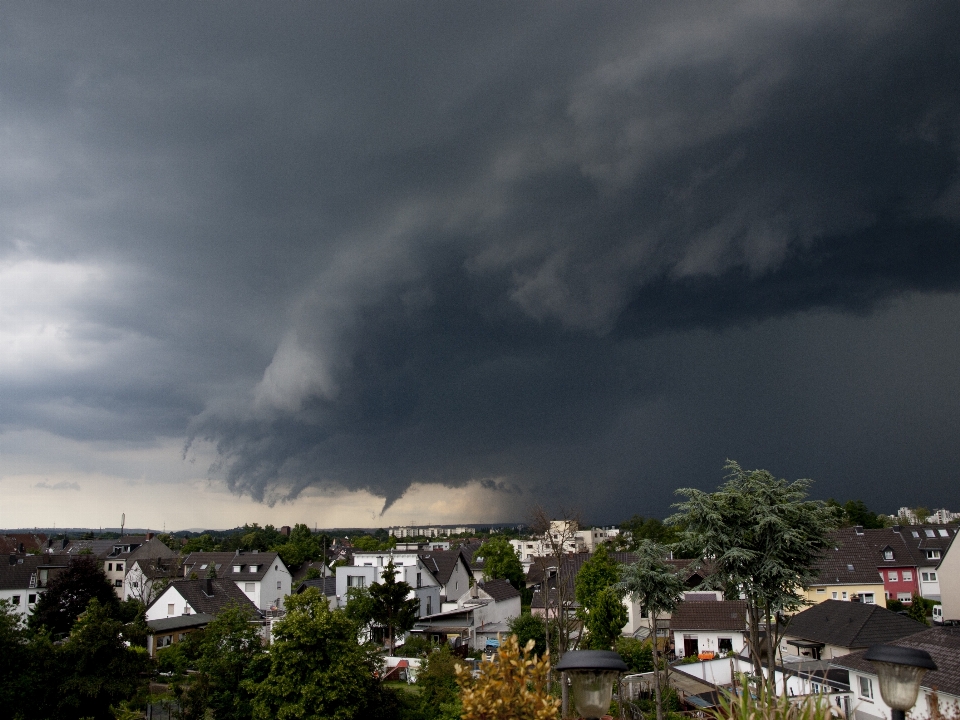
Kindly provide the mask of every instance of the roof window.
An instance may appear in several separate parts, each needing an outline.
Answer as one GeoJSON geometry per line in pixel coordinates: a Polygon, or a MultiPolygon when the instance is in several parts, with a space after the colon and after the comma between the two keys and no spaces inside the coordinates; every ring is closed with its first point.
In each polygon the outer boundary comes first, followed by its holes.
{"type": "Polygon", "coordinates": [[[944,529],[939,529],[939,535],[942,537],[947,537],[950,535],[949,534],[948,530],[944,529]]]}
{"type": "Polygon", "coordinates": [[[853,571],[854,569],[854,565],[852,564],[848,564],[847,566],[847,570],[849,571],[853,571]]]}
{"type": "Polygon", "coordinates": [[[925,533],[927,537],[935,537],[935,533],[933,529],[927,529],[926,528],[925,533]]]}
{"type": "Polygon", "coordinates": [[[912,531],[912,534],[914,538],[919,538],[919,532],[917,531],[912,531]]]}

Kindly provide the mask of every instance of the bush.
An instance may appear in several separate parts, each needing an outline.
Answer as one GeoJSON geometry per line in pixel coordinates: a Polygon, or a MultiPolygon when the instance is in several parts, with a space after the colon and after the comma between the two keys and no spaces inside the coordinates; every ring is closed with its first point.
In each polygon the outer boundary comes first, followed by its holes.
{"type": "Polygon", "coordinates": [[[649,672],[653,670],[652,649],[652,644],[648,641],[643,641],[630,637],[620,637],[616,643],[616,650],[624,660],[631,672],[638,673],[649,672]]]}

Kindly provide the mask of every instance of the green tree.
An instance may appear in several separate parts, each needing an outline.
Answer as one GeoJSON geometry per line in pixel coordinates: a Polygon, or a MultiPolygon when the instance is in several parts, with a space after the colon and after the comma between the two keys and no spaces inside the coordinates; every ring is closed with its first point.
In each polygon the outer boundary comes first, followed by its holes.
{"type": "Polygon", "coordinates": [[[417,675],[416,685],[420,690],[420,713],[425,720],[432,720],[451,715],[459,719],[460,697],[456,669],[460,662],[453,654],[448,645],[445,643],[427,655],[417,675]]]}
{"type": "Polygon", "coordinates": [[[19,612],[4,600],[0,600],[0,679],[0,708],[4,708],[10,717],[18,718],[30,707],[30,698],[35,679],[30,671],[31,657],[28,637],[19,612]]]}
{"type": "Polygon", "coordinates": [[[533,651],[535,655],[541,656],[547,651],[547,630],[544,618],[528,613],[523,613],[510,621],[509,626],[510,632],[518,638],[519,647],[525,647],[530,640],[534,641],[533,651]]]}
{"type": "Polygon", "coordinates": [[[653,671],[653,643],[649,640],[641,640],[631,637],[622,636],[617,639],[615,649],[632,673],[644,673],[653,671]]]}
{"type": "Polygon", "coordinates": [[[763,676],[761,658],[765,653],[768,664],[767,683],[773,693],[776,632],[764,633],[765,648],[761,648],[760,627],[762,622],[771,630],[777,617],[802,607],[806,601],[800,591],[815,580],[814,566],[829,544],[828,534],[837,524],[836,513],[822,502],[806,500],[811,480],[798,480],[791,483],[775,477],[765,470],[744,471],[736,462],[727,460],[726,482],[713,494],[690,488],[676,490],[688,500],[676,505],[679,511],[670,521],[680,523],[686,528],[684,543],[699,556],[711,558],[712,579],[725,587],[728,594],[747,599],[750,618],[748,644],[756,675],[763,676]]]}
{"type": "Polygon", "coordinates": [[[261,635],[261,627],[247,608],[232,604],[223,609],[217,616],[198,636],[196,667],[199,674],[181,696],[185,703],[195,708],[209,708],[217,720],[241,720],[252,715],[252,696],[249,685],[266,677],[268,659],[261,635]]]}
{"type": "Polygon", "coordinates": [[[645,540],[636,550],[637,558],[636,562],[625,567],[622,573],[621,590],[627,594],[645,610],[649,616],[651,625],[652,657],[657,720],[663,720],[663,682],[660,675],[660,663],[658,659],[658,627],[660,615],[674,612],[685,588],[683,582],[666,560],[669,552],[666,547],[650,540],[645,540]]]}
{"type": "Polygon", "coordinates": [[[97,599],[101,607],[111,617],[118,617],[120,603],[102,568],[102,562],[93,555],[72,557],[69,567],[50,581],[45,592],[41,594],[28,623],[31,630],[45,628],[56,638],[66,635],[92,599],[97,599]]]}
{"type": "Polygon", "coordinates": [[[651,540],[663,544],[671,544],[680,540],[680,534],[677,528],[666,524],[658,518],[645,518],[640,515],[634,514],[631,518],[619,524],[620,532],[615,541],[616,546],[621,549],[633,551],[645,540],[651,540]]]}
{"type": "Polygon", "coordinates": [[[380,670],[375,650],[357,643],[356,624],[341,611],[330,611],[326,598],[313,587],[301,594],[288,597],[286,601],[286,615],[274,625],[274,642],[271,648],[269,673],[263,681],[251,687],[255,694],[253,718],[264,720],[279,718],[303,720],[348,720],[375,715],[380,691],[374,672],[380,670]]]}
{"type": "Polygon", "coordinates": [[[369,589],[372,605],[372,620],[387,629],[390,651],[393,652],[396,633],[403,633],[412,628],[418,616],[419,601],[415,598],[408,598],[413,589],[408,583],[397,580],[395,567],[392,557],[383,570],[380,582],[372,583],[369,589]]]}
{"type": "Polygon", "coordinates": [[[61,718],[113,719],[111,707],[133,696],[142,682],[150,663],[145,648],[127,647],[123,641],[121,621],[114,619],[106,608],[94,597],[78,619],[67,640],[56,652],[56,660],[64,672],[56,694],[58,701],[56,717],[61,718]]]}
{"type": "Polygon", "coordinates": [[[180,552],[184,555],[194,552],[213,552],[219,550],[219,545],[210,534],[207,533],[188,539],[183,545],[180,552]]]}
{"type": "Polygon", "coordinates": [[[505,537],[498,535],[486,541],[475,553],[475,557],[484,560],[484,575],[491,579],[503,579],[509,581],[515,588],[519,589],[524,581],[524,575],[523,568],[517,555],[510,543],[505,537]]]}
{"type": "Polygon", "coordinates": [[[885,527],[884,517],[871,511],[862,500],[849,500],[842,505],[832,498],[825,503],[829,507],[834,508],[838,514],[840,522],[845,526],[861,526],[867,529],[879,529],[885,527]]]}
{"type": "Polygon", "coordinates": [[[585,621],[587,632],[586,645],[588,649],[609,650],[622,632],[629,619],[627,610],[622,601],[622,596],[616,587],[611,586],[600,591],[594,598],[585,621]]]}
{"type": "Polygon", "coordinates": [[[586,647],[593,649],[609,649],[628,620],[627,611],[622,602],[622,593],[617,587],[620,580],[620,568],[618,563],[612,558],[604,545],[599,545],[591,558],[582,565],[575,579],[575,588],[576,598],[579,605],[577,613],[588,632],[586,647]]]}
{"type": "Polygon", "coordinates": [[[923,599],[915,592],[912,596],[912,600],[906,612],[907,616],[925,625],[929,625],[930,624],[927,618],[927,606],[923,599]]]}

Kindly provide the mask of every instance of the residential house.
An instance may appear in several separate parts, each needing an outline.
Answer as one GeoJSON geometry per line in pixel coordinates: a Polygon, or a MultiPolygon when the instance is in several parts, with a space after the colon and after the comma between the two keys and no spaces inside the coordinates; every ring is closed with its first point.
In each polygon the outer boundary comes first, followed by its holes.
{"type": "Polygon", "coordinates": [[[177,554],[168,548],[151,533],[144,535],[126,535],[116,539],[71,540],[61,551],[68,555],[92,554],[100,560],[108,581],[114,589],[119,600],[125,597],[124,580],[131,561],[137,557],[172,557],[177,554]],[[143,554],[135,554],[144,544],[150,544],[143,554]]]}
{"type": "MultiPolygon", "coordinates": [[[[892,641],[888,644],[924,650],[929,653],[937,666],[937,670],[926,672],[921,681],[921,688],[915,705],[909,715],[916,718],[950,716],[956,716],[960,711],[960,627],[936,627],[892,641]]],[[[851,691],[849,698],[854,720],[891,720],[891,710],[882,699],[875,667],[871,662],[864,659],[865,650],[846,655],[834,660],[831,664],[849,670],[851,691]]]]}
{"type": "Polygon", "coordinates": [[[15,555],[7,555],[7,560],[0,561],[0,600],[5,600],[15,612],[19,613],[24,619],[30,614],[51,580],[69,566],[69,559],[63,556],[39,555],[15,555]]]}
{"type": "Polygon", "coordinates": [[[910,618],[891,611],[880,605],[834,600],[827,600],[792,616],[786,626],[781,640],[780,651],[784,656],[789,655],[808,657],[812,660],[831,660],[874,645],[889,643],[922,631],[926,626],[910,618]]]}
{"type": "Polygon", "coordinates": [[[733,600],[697,599],[679,602],[669,621],[669,630],[673,637],[674,648],[678,658],[711,653],[715,654],[740,653],[745,647],[745,634],[747,630],[747,602],[743,600],[733,600]]]}
{"type": "Polygon", "coordinates": [[[149,631],[147,637],[147,650],[150,657],[155,657],[158,650],[184,641],[189,634],[201,630],[215,618],[211,614],[190,614],[173,617],[168,617],[146,621],[149,631]]]}
{"type": "MultiPolygon", "coordinates": [[[[168,547],[151,533],[147,534],[145,541],[134,546],[130,545],[117,546],[114,551],[105,558],[105,570],[108,580],[115,589],[119,599],[123,600],[131,596],[129,591],[133,588],[127,583],[127,576],[133,564],[140,560],[144,561],[141,565],[141,573],[152,564],[158,567],[175,564],[179,554],[168,547]]],[[[143,601],[150,596],[142,593],[134,593],[143,601]]],[[[155,577],[159,575],[155,572],[155,577]]]]}
{"type": "Polygon", "coordinates": [[[17,554],[21,555],[32,554],[39,554],[47,550],[49,540],[45,534],[41,533],[6,533],[0,535],[0,555],[4,555],[17,554]]]}
{"type": "Polygon", "coordinates": [[[299,594],[304,592],[309,588],[315,588],[323,595],[327,598],[330,609],[337,609],[336,582],[335,574],[330,576],[303,580],[295,587],[294,594],[299,594]]]}
{"type": "Polygon", "coordinates": [[[418,557],[429,570],[440,585],[440,604],[447,603],[449,598],[455,602],[469,587],[473,576],[468,563],[461,551],[457,550],[422,552],[418,553],[418,557]]]}
{"type": "Polygon", "coordinates": [[[291,574],[276,552],[237,551],[233,553],[227,552],[194,552],[186,556],[183,561],[183,577],[203,579],[209,576],[229,579],[263,612],[282,612],[284,598],[291,593],[291,574]]]}
{"type": "Polygon", "coordinates": [[[357,552],[353,553],[353,565],[336,567],[336,594],[339,607],[344,607],[348,600],[348,591],[352,588],[368,587],[373,583],[382,581],[384,568],[393,560],[396,580],[405,582],[411,586],[410,598],[418,598],[420,617],[437,613],[441,607],[440,593],[441,587],[439,582],[433,574],[433,562],[428,567],[416,552],[399,553],[390,551],[357,552]]]}
{"type": "Polygon", "coordinates": [[[621,531],[617,528],[593,528],[586,530],[578,530],[576,534],[585,549],[589,552],[594,552],[599,544],[606,542],[610,542],[618,536],[621,531]]]}
{"type": "Polygon", "coordinates": [[[209,616],[216,616],[229,605],[236,605],[248,614],[252,622],[261,623],[263,615],[254,602],[229,578],[195,579],[175,580],[146,608],[146,620],[149,627],[151,622],[169,619],[180,619],[181,626],[171,623],[151,626],[152,633],[148,640],[148,651],[152,656],[156,649],[178,642],[183,639],[186,627],[198,628],[209,621],[209,616]],[[192,624],[182,616],[206,615],[205,621],[192,624]]]}
{"type": "Polygon", "coordinates": [[[940,595],[940,602],[942,606],[942,618],[946,621],[960,621],[960,542],[955,542],[944,552],[936,570],[939,583],[940,595]]]}
{"type": "Polygon", "coordinates": [[[476,553],[483,544],[479,541],[469,541],[459,545],[459,549],[467,563],[470,570],[476,580],[481,580],[485,577],[483,573],[484,562],[482,558],[476,558],[476,553]]]}
{"type": "Polygon", "coordinates": [[[465,645],[473,650],[482,650],[499,646],[499,642],[509,631],[509,623],[521,614],[521,597],[519,592],[506,580],[488,580],[475,584],[460,596],[457,601],[442,613],[421,617],[410,633],[428,636],[438,642],[455,638],[455,645],[465,645]]]}
{"type": "Polygon", "coordinates": [[[139,557],[128,563],[128,568],[124,580],[124,600],[135,599],[148,606],[160,591],[172,580],[178,578],[181,574],[179,556],[174,555],[169,557],[139,557]]]}
{"type": "Polygon", "coordinates": [[[884,581],[878,573],[877,565],[879,556],[872,537],[864,535],[863,528],[844,528],[831,533],[832,543],[814,565],[816,579],[804,591],[806,603],[815,604],[829,600],[848,601],[855,599],[866,604],[874,604],[885,599],[884,581]]]}
{"type": "Polygon", "coordinates": [[[313,560],[304,563],[295,571],[291,575],[291,587],[296,588],[306,577],[311,570],[315,570],[322,577],[331,577],[335,576],[334,570],[322,560],[313,560]]]}

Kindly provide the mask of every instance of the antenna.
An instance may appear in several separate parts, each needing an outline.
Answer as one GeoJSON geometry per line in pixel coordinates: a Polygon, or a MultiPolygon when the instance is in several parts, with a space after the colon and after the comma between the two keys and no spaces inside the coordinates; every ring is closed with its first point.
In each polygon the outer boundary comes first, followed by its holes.
{"type": "Polygon", "coordinates": [[[121,519],[120,536],[122,539],[125,523],[125,513],[122,513],[121,519]]]}

